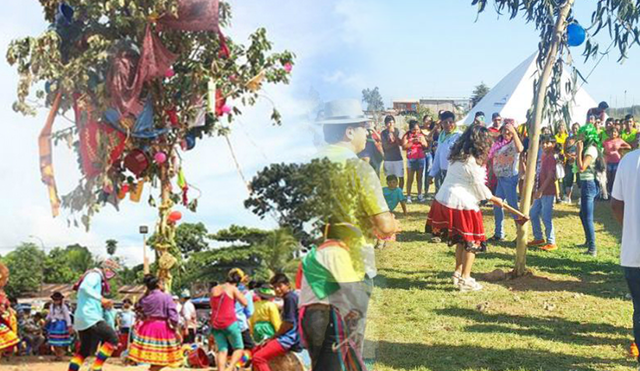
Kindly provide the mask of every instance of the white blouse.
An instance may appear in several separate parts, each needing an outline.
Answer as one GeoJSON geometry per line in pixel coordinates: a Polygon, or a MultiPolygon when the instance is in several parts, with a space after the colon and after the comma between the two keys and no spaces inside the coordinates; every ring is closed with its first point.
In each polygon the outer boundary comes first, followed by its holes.
{"type": "Polygon", "coordinates": [[[475,157],[471,156],[464,162],[457,161],[449,163],[448,170],[444,181],[435,197],[438,202],[451,209],[479,211],[479,201],[490,199],[493,196],[491,191],[486,185],[486,169],[478,164],[475,157]]]}

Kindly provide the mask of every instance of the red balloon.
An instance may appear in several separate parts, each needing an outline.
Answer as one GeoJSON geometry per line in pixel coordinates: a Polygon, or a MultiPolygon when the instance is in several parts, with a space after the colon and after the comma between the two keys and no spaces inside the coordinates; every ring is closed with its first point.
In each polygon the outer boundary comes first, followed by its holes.
{"type": "Polygon", "coordinates": [[[169,214],[168,219],[171,222],[176,222],[182,219],[182,215],[180,211],[174,211],[169,214]]]}

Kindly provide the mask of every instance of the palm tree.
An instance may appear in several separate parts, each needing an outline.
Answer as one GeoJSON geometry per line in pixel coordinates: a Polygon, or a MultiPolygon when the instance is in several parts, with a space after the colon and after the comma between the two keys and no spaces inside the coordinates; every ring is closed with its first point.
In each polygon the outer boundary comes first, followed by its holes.
{"type": "Polygon", "coordinates": [[[118,241],[117,241],[113,239],[108,239],[106,242],[106,247],[107,253],[111,258],[116,253],[118,241]]]}
{"type": "Polygon", "coordinates": [[[280,228],[276,230],[270,231],[267,237],[262,242],[258,248],[262,251],[264,256],[262,264],[269,272],[271,275],[291,270],[292,262],[295,258],[294,253],[299,250],[299,241],[292,235],[290,230],[285,228],[280,228]]]}

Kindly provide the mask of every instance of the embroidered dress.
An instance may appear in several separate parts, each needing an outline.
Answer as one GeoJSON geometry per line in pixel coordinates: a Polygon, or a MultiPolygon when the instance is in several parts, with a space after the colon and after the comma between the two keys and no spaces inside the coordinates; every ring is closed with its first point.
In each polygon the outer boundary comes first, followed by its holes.
{"type": "Polygon", "coordinates": [[[68,328],[71,324],[69,310],[65,303],[60,306],[53,305],[47,318],[47,324],[48,341],[49,345],[56,347],[68,347],[71,342],[68,328]]]}
{"type": "Polygon", "coordinates": [[[17,335],[17,319],[15,313],[10,307],[9,301],[2,292],[0,295],[0,307],[4,309],[0,316],[0,351],[11,349],[19,343],[19,339],[17,335]]]}
{"type": "Polygon", "coordinates": [[[139,301],[140,310],[145,314],[144,319],[135,326],[133,336],[132,342],[129,353],[129,359],[137,363],[145,363],[158,366],[176,366],[183,362],[183,356],[181,350],[181,346],[176,337],[175,331],[172,327],[178,324],[178,315],[176,307],[170,295],[164,293],[159,290],[154,290],[139,301]]]}
{"type": "Polygon", "coordinates": [[[479,166],[474,157],[470,157],[464,162],[457,161],[449,164],[449,169],[445,180],[435,198],[428,215],[425,228],[426,232],[441,237],[451,245],[462,243],[468,251],[475,251],[482,252],[486,251],[486,239],[481,212],[478,205],[480,201],[490,199],[492,194],[489,188],[485,185],[486,179],[486,172],[483,166],[479,166]]]}

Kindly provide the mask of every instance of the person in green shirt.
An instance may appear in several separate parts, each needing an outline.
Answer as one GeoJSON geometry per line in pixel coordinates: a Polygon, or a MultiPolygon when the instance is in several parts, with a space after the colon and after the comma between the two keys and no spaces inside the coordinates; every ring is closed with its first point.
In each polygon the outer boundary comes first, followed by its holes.
{"type": "Polygon", "coordinates": [[[624,128],[621,134],[621,138],[635,149],[638,148],[637,131],[635,127],[633,115],[629,114],[625,116],[624,124],[624,128]]]}
{"type": "Polygon", "coordinates": [[[596,184],[596,163],[600,155],[599,150],[601,146],[596,128],[591,124],[587,124],[579,130],[577,144],[577,159],[576,163],[580,186],[581,191],[580,216],[586,240],[587,254],[595,257],[597,253],[595,237],[594,218],[593,220],[594,208],[594,202],[598,192],[598,188],[596,184]]]}

